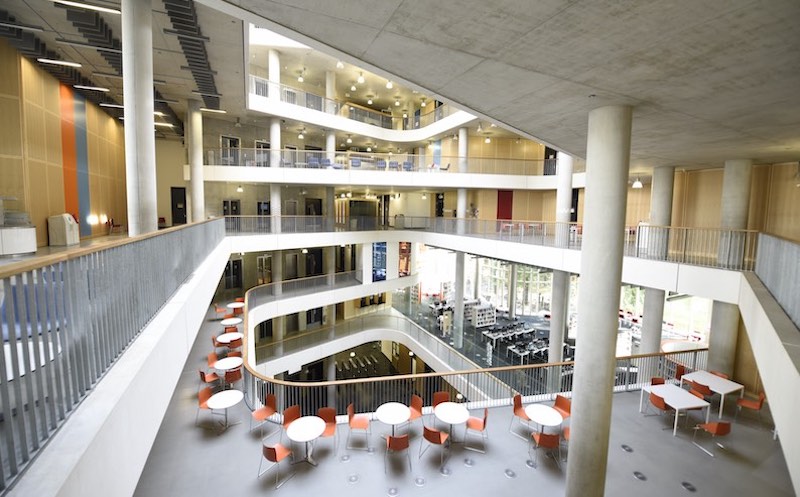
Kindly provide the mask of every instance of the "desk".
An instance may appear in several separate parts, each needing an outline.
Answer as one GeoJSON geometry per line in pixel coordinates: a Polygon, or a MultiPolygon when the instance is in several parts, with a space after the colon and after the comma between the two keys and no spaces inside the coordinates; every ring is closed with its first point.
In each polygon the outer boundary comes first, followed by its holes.
{"type": "Polygon", "coordinates": [[[540,426],[542,433],[545,427],[555,427],[560,426],[563,422],[563,418],[561,414],[552,407],[544,404],[531,404],[524,407],[524,410],[529,419],[540,426]]]}
{"type": "Polygon", "coordinates": [[[224,410],[225,421],[223,427],[223,431],[229,427],[228,420],[228,408],[232,407],[243,400],[243,391],[233,390],[226,390],[216,393],[209,398],[207,402],[208,409],[217,410],[221,409],[224,410]]]}
{"type": "Polygon", "coordinates": [[[701,408],[706,408],[706,422],[709,422],[710,408],[710,403],[691,394],[687,391],[673,384],[664,384],[660,385],[645,385],[640,392],[640,401],[639,412],[643,411],[644,392],[652,392],[664,399],[665,403],[676,411],[673,432],[674,437],[677,433],[678,420],[680,411],[701,408]]]}
{"type": "Polygon", "coordinates": [[[220,323],[223,327],[236,326],[242,323],[243,321],[242,319],[237,317],[232,317],[234,318],[227,318],[220,321],[220,323]]]}
{"type": "Polygon", "coordinates": [[[434,413],[437,419],[438,419],[445,423],[450,425],[450,438],[454,443],[456,442],[453,430],[453,425],[464,423],[469,419],[469,412],[465,405],[463,404],[452,402],[443,402],[434,407],[434,413]]]}
{"type": "Polygon", "coordinates": [[[375,414],[378,420],[384,423],[392,426],[392,436],[395,436],[395,429],[396,425],[401,424],[409,420],[411,412],[409,407],[399,402],[388,402],[383,404],[376,409],[375,414]]]}
{"type": "Polygon", "coordinates": [[[243,359],[240,357],[227,357],[218,360],[214,363],[213,368],[222,371],[227,371],[235,369],[241,367],[243,364],[243,359]]]}
{"type": "Polygon", "coordinates": [[[239,309],[243,308],[245,304],[242,302],[234,302],[227,304],[227,308],[232,309],[239,309]]]}
{"type": "Polygon", "coordinates": [[[701,383],[708,386],[711,391],[720,394],[721,397],[718,418],[722,419],[725,396],[736,391],[740,391],[740,398],[744,393],[744,385],[732,381],[718,376],[704,370],[697,371],[683,375],[680,381],[682,387],[684,380],[701,383]]]}
{"type": "Polygon", "coordinates": [[[216,338],[217,342],[221,344],[226,344],[226,345],[235,340],[243,338],[243,333],[237,332],[228,332],[230,333],[225,333],[221,335],[216,338]]]}
{"type": "Polygon", "coordinates": [[[323,419],[317,416],[304,416],[292,422],[286,430],[287,436],[291,441],[305,443],[306,450],[306,454],[304,459],[294,462],[307,462],[315,467],[318,463],[312,458],[313,449],[311,442],[321,436],[325,429],[325,423],[323,419]]]}

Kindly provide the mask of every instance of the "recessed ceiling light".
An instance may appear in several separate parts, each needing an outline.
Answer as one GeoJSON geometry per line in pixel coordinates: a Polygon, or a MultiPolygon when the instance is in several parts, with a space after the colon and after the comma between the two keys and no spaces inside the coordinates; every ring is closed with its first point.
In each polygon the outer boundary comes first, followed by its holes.
{"type": "Polygon", "coordinates": [[[112,108],[116,108],[123,109],[124,107],[123,105],[112,103],[107,103],[104,102],[99,104],[99,106],[103,107],[112,108]]]}
{"type": "Polygon", "coordinates": [[[72,62],[55,59],[41,58],[37,58],[37,62],[53,65],[58,65],[79,68],[83,66],[79,63],[72,62]]]}
{"type": "Polygon", "coordinates": [[[85,85],[73,85],[74,88],[79,89],[93,91],[105,92],[109,92],[109,88],[93,86],[85,85]]]}
{"type": "Polygon", "coordinates": [[[122,11],[115,9],[74,1],[66,0],[53,0],[55,3],[84,9],[113,14],[120,15],[122,11]]]}
{"type": "Polygon", "coordinates": [[[220,109],[215,109],[202,107],[198,109],[203,112],[217,113],[221,114],[225,114],[228,113],[224,110],[220,109]]]}
{"type": "Polygon", "coordinates": [[[174,124],[165,122],[155,122],[154,124],[155,126],[166,127],[174,127],[174,124]]]}

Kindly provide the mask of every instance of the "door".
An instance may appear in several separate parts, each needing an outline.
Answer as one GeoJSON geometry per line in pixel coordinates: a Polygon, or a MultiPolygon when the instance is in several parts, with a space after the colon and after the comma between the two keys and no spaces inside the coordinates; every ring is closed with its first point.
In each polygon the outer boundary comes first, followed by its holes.
{"type": "Polygon", "coordinates": [[[230,200],[223,200],[223,216],[238,216],[240,213],[240,200],[236,199],[232,199],[230,200]]]}
{"type": "MultiPolygon", "coordinates": [[[[172,225],[186,224],[187,220],[186,213],[186,191],[185,187],[171,187],[171,201],[172,225]]],[[[197,222],[201,220],[193,220],[197,222]]]]}
{"type": "Polygon", "coordinates": [[[238,260],[231,260],[227,263],[224,274],[224,288],[227,289],[242,288],[242,260],[238,260]]]}
{"type": "Polygon", "coordinates": [[[445,194],[441,193],[436,194],[435,209],[435,217],[444,217],[444,195],[445,194]]]}
{"type": "Polygon", "coordinates": [[[270,154],[269,150],[270,148],[270,142],[263,140],[255,140],[255,165],[258,167],[266,167],[270,166],[269,160],[270,154]]]}
{"type": "Polygon", "coordinates": [[[259,285],[268,284],[272,282],[272,257],[269,255],[262,255],[256,257],[257,267],[257,284],[259,285]]]}
{"type": "Polygon", "coordinates": [[[548,147],[545,147],[544,162],[543,175],[557,175],[557,151],[548,147]]]}
{"type": "Polygon", "coordinates": [[[497,214],[496,219],[501,220],[508,220],[512,219],[513,203],[513,190],[498,190],[497,193],[498,197],[497,204],[497,214]]]}
{"type": "Polygon", "coordinates": [[[257,204],[257,215],[262,216],[269,216],[270,214],[270,202],[268,201],[258,201],[257,204]]]}
{"type": "Polygon", "coordinates": [[[220,138],[220,145],[221,149],[220,153],[221,159],[221,165],[234,166],[240,165],[239,160],[239,155],[240,139],[236,137],[222,135],[220,138]]]}

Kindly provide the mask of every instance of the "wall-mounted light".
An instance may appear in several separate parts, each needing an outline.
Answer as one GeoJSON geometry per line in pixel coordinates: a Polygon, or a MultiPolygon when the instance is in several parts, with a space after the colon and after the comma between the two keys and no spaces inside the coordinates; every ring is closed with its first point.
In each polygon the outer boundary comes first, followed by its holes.
{"type": "Polygon", "coordinates": [[[372,105],[373,103],[373,99],[372,97],[368,97],[367,103],[368,105],[372,105]]]}
{"type": "Polygon", "coordinates": [[[304,78],[305,68],[303,68],[303,69],[299,71],[299,75],[297,79],[297,80],[299,83],[303,83],[304,82],[304,78]]]}
{"type": "Polygon", "coordinates": [[[352,192],[348,191],[346,194],[347,199],[348,198],[352,198],[352,192]]]}
{"type": "Polygon", "coordinates": [[[425,106],[426,108],[426,99],[423,97],[421,101],[421,102],[420,106],[424,108],[425,106]]]}
{"type": "Polygon", "coordinates": [[[366,149],[367,152],[372,152],[372,147],[368,145],[366,149]]]}
{"type": "Polygon", "coordinates": [[[99,220],[98,216],[95,214],[89,214],[86,219],[87,223],[91,226],[94,226],[98,224],[99,220]]]}
{"type": "Polygon", "coordinates": [[[413,351],[409,351],[408,354],[410,357],[414,357],[414,355],[415,355],[413,351]]]}
{"type": "Polygon", "coordinates": [[[399,107],[400,105],[399,99],[396,99],[394,105],[399,107]]]}
{"type": "Polygon", "coordinates": [[[357,87],[355,85],[351,85],[350,90],[350,91],[354,92],[357,91],[357,87]]]}
{"type": "Polygon", "coordinates": [[[350,357],[355,357],[356,353],[355,355],[355,352],[350,352],[350,357]]]}
{"type": "Polygon", "coordinates": [[[345,193],[341,193],[340,195],[340,199],[341,197],[342,199],[346,197],[345,193]]]}
{"type": "Polygon", "coordinates": [[[237,194],[238,193],[242,193],[243,191],[243,187],[240,185],[238,185],[236,189],[237,194]]]}

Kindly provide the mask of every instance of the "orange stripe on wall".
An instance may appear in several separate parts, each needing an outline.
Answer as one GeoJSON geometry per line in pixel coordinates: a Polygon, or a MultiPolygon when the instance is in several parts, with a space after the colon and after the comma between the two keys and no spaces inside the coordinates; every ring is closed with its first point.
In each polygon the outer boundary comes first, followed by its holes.
{"type": "Polygon", "coordinates": [[[72,90],[63,84],[60,87],[60,104],[62,155],[63,179],[65,206],[65,211],[79,219],[79,205],[78,188],[76,143],[74,121],[74,102],[72,90]]]}

